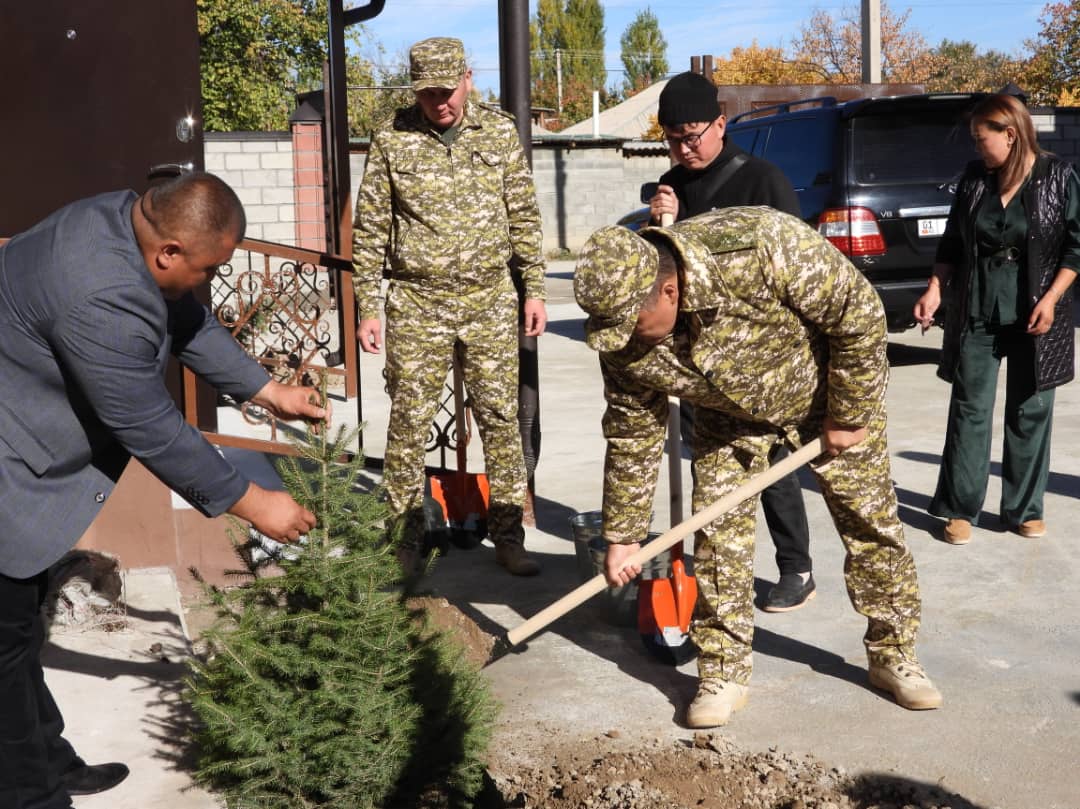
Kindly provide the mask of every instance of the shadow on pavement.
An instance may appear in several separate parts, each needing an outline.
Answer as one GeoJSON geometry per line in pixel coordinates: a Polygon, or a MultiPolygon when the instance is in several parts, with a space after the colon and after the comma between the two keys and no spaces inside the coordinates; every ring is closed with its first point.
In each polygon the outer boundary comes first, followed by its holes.
{"type": "MultiPolygon", "coordinates": [[[[575,556],[538,552],[530,548],[530,554],[542,567],[541,575],[529,578],[513,577],[495,563],[493,549],[486,543],[473,551],[451,548],[449,553],[436,561],[430,574],[421,582],[417,593],[442,597],[476,623],[480,629],[500,639],[510,630],[571,591],[580,584],[575,556]],[[483,613],[474,603],[503,606],[519,614],[521,618],[508,621],[506,626],[483,613]]],[[[666,697],[673,707],[673,716],[679,716],[696,691],[697,676],[681,673],[677,668],[659,662],[646,651],[636,627],[612,624],[601,593],[555,621],[539,633],[508,652],[507,657],[529,655],[529,641],[552,631],[572,644],[612,663],[623,673],[655,688],[666,697]]]]}
{"type": "Polygon", "coordinates": [[[950,792],[935,784],[884,773],[866,773],[856,776],[854,784],[846,791],[857,807],[873,807],[902,806],[906,809],[936,809],[947,806],[951,809],[988,809],[981,805],[973,803],[960,795],[950,792]]]}
{"type": "MultiPolygon", "coordinates": [[[[1075,498],[1080,492],[1080,476],[1050,471],[1049,473],[1046,492],[1075,498]]],[[[941,456],[937,454],[911,451],[897,452],[898,457],[935,466],[939,466],[941,462],[941,456]]],[[[999,461],[992,461],[990,465],[990,475],[1000,477],[1002,466],[999,461]]]]}
{"type": "Polygon", "coordinates": [[[585,318],[571,318],[548,322],[545,329],[545,334],[554,334],[566,338],[579,341],[584,342],[585,334],[584,328],[585,318]]]}
{"type": "Polygon", "coordinates": [[[889,365],[898,367],[924,364],[936,366],[940,360],[941,347],[916,346],[900,343],[889,342],[887,346],[887,358],[889,365]]]}
{"type": "MultiPolygon", "coordinates": [[[[156,628],[149,631],[136,625],[132,631],[145,635],[145,648],[133,651],[139,657],[133,660],[69,649],[49,641],[42,650],[42,664],[48,670],[61,670],[108,680],[129,676],[138,682],[129,691],[144,693],[145,708],[140,721],[148,738],[154,741],[153,757],[168,763],[171,769],[191,773],[195,769],[196,755],[190,743],[191,731],[196,719],[183,695],[189,670],[186,661],[188,642],[178,627],[163,632],[156,628]]],[[[177,616],[167,612],[137,610],[128,607],[128,617],[152,622],[174,622],[177,616]]]]}

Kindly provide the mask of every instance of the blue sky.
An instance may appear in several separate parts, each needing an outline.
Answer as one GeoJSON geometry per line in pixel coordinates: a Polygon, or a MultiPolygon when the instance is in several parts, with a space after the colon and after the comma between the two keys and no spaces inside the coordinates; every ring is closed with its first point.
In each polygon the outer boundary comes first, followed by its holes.
{"type": "MultiPolygon", "coordinates": [[[[726,55],[733,47],[750,45],[755,38],[760,45],[788,48],[815,6],[812,0],[683,0],[644,2],[637,0],[601,0],[605,11],[606,45],[605,63],[609,87],[621,80],[620,36],[639,11],[649,7],[657,17],[668,44],[668,63],[673,72],[689,69],[691,55],[726,55]]],[[[498,0],[386,0],[384,12],[367,23],[371,35],[383,45],[390,58],[407,53],[410,43],[431,36],[457,36],[464,41],[474,72],[474,81],[481,90],[498,90],[498,0]]],[[[895,13],[910,8],[909,26],[919,31],[932,46],[944,39],[973,41],[981,50],[993,49],[1010,54],[1021,52],[1025,39],[1034,38],[1039,29],[1038,18],[1046,3],[1015,0],[915,0],[910,3],[897,2],[888,4],[895,13]]],[[[838,17],[844,6],[858,7],[858,0],[849,3],[823,0],[818,6],[838,17]]],[[[530,18],[535,11],[535,0],[530,4],[530,18]]]]}

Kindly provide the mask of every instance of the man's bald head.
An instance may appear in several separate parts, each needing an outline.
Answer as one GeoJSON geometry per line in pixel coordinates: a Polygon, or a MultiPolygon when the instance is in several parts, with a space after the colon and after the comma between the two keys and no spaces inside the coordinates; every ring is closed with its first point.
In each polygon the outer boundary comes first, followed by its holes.
{"type": "Polygon", "coordinates": [[[216,241],[219,236],[227,236],[238,242],[243,238],[246,227],[246,218],[242,204],[234,191],[220,178],[204,172],[189,172],[181,175],[151,189],[140,200],[141,211],[158,235],[167,238],[187,239],[199,242],[209,237],[216,241]]]}

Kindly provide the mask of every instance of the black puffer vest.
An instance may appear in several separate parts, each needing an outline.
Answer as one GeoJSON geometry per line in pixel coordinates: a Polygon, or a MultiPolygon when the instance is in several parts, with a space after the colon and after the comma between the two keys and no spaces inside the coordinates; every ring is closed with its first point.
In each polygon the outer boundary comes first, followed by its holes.
{"type": "MultiPolygon", "coordinates": [[[[1043,153],[1036,158],[1030,180],[1022,191],[1028,229],[1026,272],[1026,294],[1018,314],[1025,320],[1033,307],[1051,285],[1058,270],[1064,232],[1064,212],[1067,200],[1068,179],[1073,170],[1070,164],[1053,155],[1043,153]]],[[[977,263],[975,229],[976,212],[987,190],[987,171],[982,161],[975,161],[968,165],[957,191],[951,225],[961,227],[965,258],[961,266],[956,267],[950,289],[950,302],[946,317],[944,343],[937,375],[949,382],[953,380],[969,316],[971,278],[977,263]]],[[[1035,377],[1038,391],[1048,390],[1072,380],[1074,374],[1073,291],[1071,286],[1055,306],[1054,321],[1046,335],[1033,337],[1035,350],[1035,377]]]]}

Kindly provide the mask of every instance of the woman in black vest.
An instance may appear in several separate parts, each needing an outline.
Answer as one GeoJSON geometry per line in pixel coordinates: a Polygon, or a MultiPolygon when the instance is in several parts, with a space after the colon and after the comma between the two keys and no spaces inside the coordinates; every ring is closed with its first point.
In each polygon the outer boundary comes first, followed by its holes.
{"type": "Polygon", "coordinates": [[[1043,500],[1048,474],[1054,387],[1072,380],[1074,349],[1071,286],[1080,267],[1080,184],[1072,165],[1038,148],[1033,122],[1025,106],[1014,96],[999,94],[983,99],[972,112],[971,131],[982,160],[969,164],[958,188],[927,290],[915,305],[914,315],[925,331],[932,323],[944,289],[950,293],[939,376],[952,383],[946,438],[936,492],[929,507],[930,514],[947,519],[943,538],[955,545],[969,542],[985,497],[989,473],[993,407],[1000,359],[1007,359],[1000,520],[1025,538],[1045,535],[1043,500]]]}

